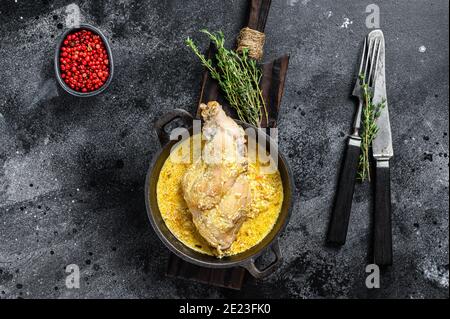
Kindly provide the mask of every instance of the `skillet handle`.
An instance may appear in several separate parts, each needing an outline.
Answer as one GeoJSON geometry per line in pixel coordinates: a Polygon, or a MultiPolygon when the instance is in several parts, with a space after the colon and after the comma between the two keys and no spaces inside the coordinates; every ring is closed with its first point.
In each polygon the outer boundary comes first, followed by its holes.
{"type": "Polygon", "coordinates": [[[194,118],[190,113],[185,110],[181,109],[175,109],[163,115],[154,122],[154,128],[158,136],[159,142],[162,147],[170,141],[170,133],[165,132],[165,126],[171,122],[176,119],[181,119],[186,125],[191,126],[194,118]]]}
{"type": "Polygon", "coordinates": [[[269,265],[265,268],[263,269],[259,269],[255,264],[255,262],[257,258],[251,258],[247,264],[243,265],[243,267],[249,271],[251,275],[257,279],[261,279],[268,276],[274,272],[278,269],[282,262],[282,257],[278,239],[275,239],[270,248],[275,255],[275,260],[269,265]]]}

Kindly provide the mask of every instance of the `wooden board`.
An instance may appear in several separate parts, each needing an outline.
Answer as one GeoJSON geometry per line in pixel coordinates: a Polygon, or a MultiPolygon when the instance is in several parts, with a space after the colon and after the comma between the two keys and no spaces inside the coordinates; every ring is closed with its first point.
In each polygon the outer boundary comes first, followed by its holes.
{"type": "MultiPolygon", "coordinates": [[[[168,276],[187,279],[215,286],[236,289],[241,289],[245,279],[246,271],[243,267],[237,267],[225,269],[215,269],[200,267],[187,262],[172,254],[170,255],[167,273],[168,276]]],[[[261,127],[276,127],[282,98],[289,60],[289,55],[286,54],[270,62],[261,64],[262,74],[262,78],[260,83],[268,114],[268,121],[264,120],[261,124],[261,127]]],[[[202,103],[206,103],[215,100],[219,102],[223,107],[226,113],[233,118],[237,118],[236,112],[229,105],[222,96],[216,80],[212,79],[206,70],[202,79],[201,91],[198,106],[202,103]]],[[[250,8],[248,26],[261,32],[264,32],[267,17],[270,6],[270,0],[250,0],[250,8]]],[[[212,43],[208,49],[207,56],[212,59],[215,53],[215,48],[212,43]]],[[[197,107],[197,117],[200,118],[199,107],[197,107]]]]}
{"type": "Polygon", "coordinates": [[[197,266],[183,260],[171,253],[166,274],[171,277],[181,278],[196,281],[202,283],[220,287],[238,290],[242,287],[245,275],[245,268],[237,267],[222,269],[216,269],[197,266]]]}

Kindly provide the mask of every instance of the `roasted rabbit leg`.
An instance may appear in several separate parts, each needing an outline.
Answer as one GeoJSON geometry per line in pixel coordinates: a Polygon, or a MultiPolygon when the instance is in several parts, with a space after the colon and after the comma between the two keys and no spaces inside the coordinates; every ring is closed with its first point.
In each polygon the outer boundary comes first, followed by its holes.
{"type": "Polygon", "coordinates": [[[232,245],[242,224],[249,214],[250,192],[248,173],[248,161],[245,135],[244,131],[234,120],[227,116],[218,103],[214,101],[201,105],[202,115],[204,122],[202,133],[205,141],[201,157],[189,167],[183,178],[182,184],[183,196],[192,215],[193,221],[201,236],[205,238],[211,246],[216,247],[219,256],[232,245]]]}

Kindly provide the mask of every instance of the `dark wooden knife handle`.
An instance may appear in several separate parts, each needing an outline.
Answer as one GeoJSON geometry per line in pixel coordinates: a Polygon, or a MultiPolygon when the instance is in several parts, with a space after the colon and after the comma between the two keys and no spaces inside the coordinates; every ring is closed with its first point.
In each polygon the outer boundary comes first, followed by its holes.
{"type": "Polygon", "coordinates": [[[256,30],[260,32],[264,32],[266,23],[270,8],[271,0],[251,0],[250,3],[249,16],[247,26],[252,29],[256,30]]]}
{"type": "Polygon", "coordinates": [[[338,187],[327,237],[327,243],[337,245],[341,245],[345,244],[351,209],[355,183],[361,146],[361,139],[358,137],[350,136],[348,143],[343,165],[339,179],[338,187]]]}
{"type": "Polygon", "coordinates": [[[389,161],[377,161],[375,187],[374,227],[374,263],[380,266],[387,266],[392,265],[393,254],[392,253],[392,238],[391,215],[391,201],[390,178],[390,172],[389,161]]]}

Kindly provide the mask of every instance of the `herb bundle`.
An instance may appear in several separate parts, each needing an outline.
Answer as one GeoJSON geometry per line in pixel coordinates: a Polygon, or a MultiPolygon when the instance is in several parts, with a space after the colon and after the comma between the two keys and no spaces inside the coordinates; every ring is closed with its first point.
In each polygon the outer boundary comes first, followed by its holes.
{"type": "Polygon", "coordinates": [[[364,102],[362,117],[362,127],[363,129],[361,135],[361,153],[359,158],[358,177],[360,181],[368,180],[370,183],[370,157],[369,159],[371,145],[378,132],[378,128],[376,124],[376,120],[380,115],[381,110],[385,105],[385,101],[382,102],[376,105],[373,104],[373,97],[369,89],[368,84],[364,82],[365,75],[361,74],[360,78],[364,102]]]}
{"type": "Polygon", "coordinates": [[[215,55],[216,64],[199,52],[200,51],[191,38],[187,38],[186,44],[195,54],[209,71],[212,77],[218,81],[220,87],[229,103],[236,111],[239,119],[255,126],[259,126],[263,117],[268,118],[265,104],[259,84],[262,75],[261,71],[254,60],[249,57],[247,48],[243,48],[240,53],[225,48],[224,44],[225,42],[223,32],[212,33],[206,30],[200,30],[205,33],[218,49],[215,55]]]}

